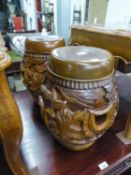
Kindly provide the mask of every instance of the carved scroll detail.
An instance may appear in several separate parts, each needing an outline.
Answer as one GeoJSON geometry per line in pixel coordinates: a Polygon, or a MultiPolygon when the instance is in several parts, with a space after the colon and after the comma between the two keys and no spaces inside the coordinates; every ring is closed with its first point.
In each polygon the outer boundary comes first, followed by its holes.
{"type": "Polygon", "coordinates": [[[50,85],[41,85],[41,94],[43,97],[42,117],[46,124],[49,129],[58,140],[63,144],[72,149],[82,149],[89,146],[91,144],[98,138],[108,129],[112,126],[117,113],[118,107],[118,95],[115,87],[113,83],[113,79],[110,81],[106,80],[105,86],[104,84],[100,87],[97,86],[87,90],[83,89],[79,89],[67,88],[65,83],[65,88],[59,85],[54,83],[53,79],[50,79],[49,82],[50,85]]]}

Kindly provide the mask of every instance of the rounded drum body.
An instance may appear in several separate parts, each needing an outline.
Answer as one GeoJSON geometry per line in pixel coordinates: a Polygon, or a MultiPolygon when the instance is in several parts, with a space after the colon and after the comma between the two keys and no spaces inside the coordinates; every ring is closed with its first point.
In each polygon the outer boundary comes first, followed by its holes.
{"type": "Polygon", "coordinates": [[[51,57],[49,61],[49,68],[46,77],[45,83],[41,87],[41,97],[40,102],[42,109],[43,118],[48,128],[58,141],[67,147],[73,150],[80,150],[85,149],[92,145],[97,139],[103,135],[105,131],[111,127],[113,123],[117,113],[119,100],[118,99],[118,94],[115,86],[114,73],[114,61],[112,55],[108,52],[102,49],[95,48],[91,47],[79,46],[70,46],[56,49],[52,52],[51,57]]]}
{"type": "Polygon", "coordinates": [[[23,74],[24,82],[27,87],[37,99],[38,96],[40,87],[43,82],[45,77],[44,78],[45,73],[47,70],[48,57],[49,57],[51,51],[56,48],[59,47],[65,46],[65,42],[64,39],[57,36],[45,36],[47,37],[41,36],[34,36],[26,39],[25,44],[25,52],[23,60],[22,68],[23,74]]]}

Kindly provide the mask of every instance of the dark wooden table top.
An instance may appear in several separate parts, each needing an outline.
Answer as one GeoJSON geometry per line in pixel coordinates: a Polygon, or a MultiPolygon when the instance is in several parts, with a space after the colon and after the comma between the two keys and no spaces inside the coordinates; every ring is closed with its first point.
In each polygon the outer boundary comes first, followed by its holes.
{"type": "MultiPolygon", "coordinates": [[[[116,81],[120,96],[120,106],[117,118],[113,126],[106,132],[104,136],[97,141],[93,146],[86,150],[78,152],[71,151],[67,149],[58,143],[53,137],[47,129],[44,124],[40,117],[40,112],[39,108],[28,91],[19,92],[14,94],[22,116],[24,130],[23,137],[20,150],[22,158],[26,165],[32,175],[89,175],[104,174],[97,165],[105,161],[107,162],[109,166],[108,170],[105,174],[111,175],[112,169],[117,167],[116,171],[119,169],[124,169],[122,162],[128,157],[131,158],[131,145],[125,145],[117,138],[115,134],[123,130],[125,126],[127,115],[128,110],[131,109],[131,78],[124,76],[117,76],[116,81]]],[[[0,156],[0,175],[12,175],[7,165],[3,153],[0,156]]],[[[131,165],[127,164],[126,168],[131,165]]]]}

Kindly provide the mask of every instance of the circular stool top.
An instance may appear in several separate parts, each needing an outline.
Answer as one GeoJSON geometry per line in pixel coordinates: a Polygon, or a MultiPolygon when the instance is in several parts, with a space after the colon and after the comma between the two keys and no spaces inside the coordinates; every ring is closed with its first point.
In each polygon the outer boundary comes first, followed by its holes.
{"type": "Polygon", "coordinates": [[[36,36],[28,37],[25,42],[25,48],[26,52],[41,53],[47,52],[51,52],[54,49],[58,47],[60,47],[65,46],[65,42],[64,39],[58,36],[53,35],[51,36],[36,36]]]}
{"type": "Polygon", "coordinates": [[[110,75],[114,72],[114,61],[113,57],[111,53],[103,49],[93,47],[79,46],[70,46],[68,47],[64,47],[56,49],[51,52],[51,56],[49,60],[49,70],[57,76],[59,77],[68,79],[87,80],[101,79],[106,77],[110,75]]]}

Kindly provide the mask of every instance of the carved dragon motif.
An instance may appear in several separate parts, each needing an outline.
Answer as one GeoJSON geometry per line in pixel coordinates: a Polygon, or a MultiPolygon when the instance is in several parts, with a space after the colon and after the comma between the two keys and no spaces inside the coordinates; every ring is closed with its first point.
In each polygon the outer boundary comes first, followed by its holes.
{"type": "Polygon", "coordinates": [[[85,90],[77,90],[77,94],[74,89],[65,88],[55,84],[49,88],[44,85],[41,86],[41,92],[40,103],[42,110],[42,117],[50,131],[51,131],[58,140],[68,147],[72,149],[79,149],[84,148],[86,143],[86,148],[92,143],[106,131],[113,123],[117,112],[118,104],[118,95],[115,88],[112,88],[112,85],[103,87],[89,91],[85,90]],[[93,98],[90,99],[92,91],[93,91],[93,98]],[[101,117],[104,118],[100,123],[101,117]],[[46,101],[45,105],[43,101],[46,101]]]}
{"type": "Polygon", "coordinates": [[[45,77],[45,73],[47,69],[47,65],[48,63],[47,59],[33,59],[35,60],[28,58],[30,57],[26,57],[23,62],[22,66],[21,70],[22,68],[24,82],[28,89],[32,91],[33,92],[38,92],[41,85],[44,81],[45,77]]]}

